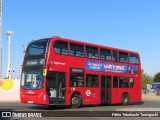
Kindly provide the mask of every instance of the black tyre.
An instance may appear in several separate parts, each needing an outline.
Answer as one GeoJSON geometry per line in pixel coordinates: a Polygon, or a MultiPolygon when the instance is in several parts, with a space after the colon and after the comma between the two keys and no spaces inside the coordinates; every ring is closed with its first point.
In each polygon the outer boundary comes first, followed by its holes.
{"type": "Polygon", "coordinates": [[[57,105],[49,105],[49,109],[57,109],[57,105]]]}
{"type": "Polygon", "coordinates": [[[75,94],[74,93],[71,99],[71,107],[73,108],[77,108],[81,107],[82,101],[81,95],[75,94]]]}
{"type": "Polygon", "coordinates": [[[121,101],[122,105],[128,105],[129,103],[129,95],[125,93],[122,95],[121,101]]]}

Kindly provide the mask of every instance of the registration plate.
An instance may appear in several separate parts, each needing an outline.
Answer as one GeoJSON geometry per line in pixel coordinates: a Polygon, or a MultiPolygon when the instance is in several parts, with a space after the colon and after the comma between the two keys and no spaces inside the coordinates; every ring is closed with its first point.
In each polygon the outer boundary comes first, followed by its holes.
{"type": "Polygon", "coordinates": [[[33,103],[33,101],[28,101],[28,103],[33,103]]]}

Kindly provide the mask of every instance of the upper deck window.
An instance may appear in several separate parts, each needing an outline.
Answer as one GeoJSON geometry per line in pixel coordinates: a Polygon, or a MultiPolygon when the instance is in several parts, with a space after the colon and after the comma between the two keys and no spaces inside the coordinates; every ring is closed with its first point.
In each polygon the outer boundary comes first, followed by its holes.
{"type": "Polygon", "coordinates": [[[100,59],[103,60],[111,60],[111,50],[104,49],[100,49],[100,59]]]}
{"type": "Polygon", "coordinates": [[[130,63],[133,64],[139,64],[139,60],[137,55],[133,54],[130,54],[130,63]]]}
{"type": "Polygon", "coordinates": [[[56,41],[54,44],[54,48],[55,52],[59,54],[68,55],[68,43],[63,41],[56,41]]]}
{"type": "Polygon", "coordinates": [[[119,52],[119,61],[122,62],[128,62],[128,53],[123,52],[119,52]]]}
{"type": "Polygon", "coordinates": [[[118,60],[118,55],[116,50],[113,50],[112,53],[112,61],[117,62],[118,60]]]}
{"type": "Polygon", "coordinates": [[[91,58],[98,59],[98,48],[87,46],[86,49],[86,57],[91,58]]]}
{"type": "Polygon", "coordinates": [[[74,43],[70,43],[70,54],[71,56],[75,56],[84,57],[84,49],[83,45],[76,44],[74,43]]]}
{"type": "Polygon", "coordinates": [[[46,54],[49,39],[48,38],[46,39],[42,39],[31,42],[28,46],[26,50],[24,59],[23,64],[22,70],[31,69],[40,69],[44,66],[42,65],[45,65],[45,52],[46,54]]]}
{"type": "Polygon", "coordinates": [[[45,54],[47,43],[49,41],[45,40],[37,40],[39,41],[35,41],[31,43],[28,47],[28,48],[26,52],[26,57],[34,56],[38,56],[36,55],[40,56],[45,54]]]}
{"type": "Polygon", "coordinates": [[[29,50],[29,55],[43,55],[45,50],[45,48],[46,46],[32,45],[29,50]]]}

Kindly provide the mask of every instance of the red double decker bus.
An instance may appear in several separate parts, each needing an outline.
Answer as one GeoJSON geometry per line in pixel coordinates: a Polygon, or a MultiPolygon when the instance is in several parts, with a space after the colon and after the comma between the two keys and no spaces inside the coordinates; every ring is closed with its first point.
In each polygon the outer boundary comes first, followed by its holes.
{"type": "Polygon", "coordinates": [[[93,104],[113,104],[120,103],[124,105],[133,102],[141,102],[141,68],[140,57],[137,52],[130,51],[109,47],[73,40],[68,39],[59,37],[54,37],[31,41],[26,50],[23,63],[21,79],[21,85],[20,92],[21,102],[24,103],[42,104],[49,105],[69,105],[75,108],[82,105],[93,104]]]}

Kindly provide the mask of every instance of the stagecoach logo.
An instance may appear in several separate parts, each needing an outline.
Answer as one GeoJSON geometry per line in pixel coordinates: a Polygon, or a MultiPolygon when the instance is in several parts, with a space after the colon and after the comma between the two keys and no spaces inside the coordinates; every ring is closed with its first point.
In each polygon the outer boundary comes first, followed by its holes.
{"type": "Polygon", "coordinates": [[[89,90],[87,90],[86,93],[87,96],[90,96],[91,95],[91,91],[89,90]]]}
{"type": "Polygon", "coordinates": [[[64,65],[66,64],[62,62],[52,61],[52,63],[58,65],[56,66],[60,65],[64,65]]]}

